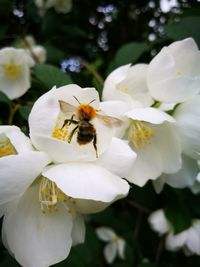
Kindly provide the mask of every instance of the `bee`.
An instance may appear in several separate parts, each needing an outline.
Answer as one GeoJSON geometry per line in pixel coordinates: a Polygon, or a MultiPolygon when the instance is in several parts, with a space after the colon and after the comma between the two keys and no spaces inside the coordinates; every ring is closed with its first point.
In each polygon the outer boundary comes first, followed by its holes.
{"type": "Polygon", "coordinates": [[[91,103],[95,101],[95,99],[93,100],[87,104],[80,103],[78,99],[74,96],[74,97],[79,104],[78,108],[64,101],[60,100],[59,101],[60,109],[66,117],[72,116],[68,119],[65,119],[62,128],[66,125],[70,126],[68,125],[74,124],[75,126],[71,131],[69,134],[68,139],[68,143],[71,143],[71,141],[75,133],[77,133],[77,143],[80,145],[85,145],[91,142],[93,142],[93,146],[96,154],[96,158],[98,158],[97,143],[97,135],[96,130],[94,126],[91,121],[95,118],[101,119],[103,123],[108,127],[118,126],[122,125],[122,121],[119,119],[109,116],[99,114],[97,113],[101,110],[97,110],[90,105],[91,103]]]}

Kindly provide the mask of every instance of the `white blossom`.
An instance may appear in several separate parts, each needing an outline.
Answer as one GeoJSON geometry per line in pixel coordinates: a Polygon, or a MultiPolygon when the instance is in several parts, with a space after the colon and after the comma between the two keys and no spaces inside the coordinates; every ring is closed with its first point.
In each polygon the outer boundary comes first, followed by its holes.
{"type": "Polygon", "coordinates": [[[174,116],[177,122],[177,126],[178,132],[180,136],[181,141],[183,150],[183,153],[197,160],[200,159],[200,144],[199,140],[200,132],[200,126],[199,122],[200,114],[200,95],[199,95],[179,105],[175,111],[174,116]]]}
{"type": "Polygon", "coordinates": [[[72,0],[40,0],[35,0],[35,5],[39,8],[42,13],[42,14],[48,9],[52,7],[54,8],[57,13],[61,13],[65,14],[71,11],[72,7],[72,0]]]}
{"type": "Polygon", "coordinates": [[[34,64],[34,62],[31,57],[24,49],[19,49],[8,47],[7,47],[0,50],[0,82],[1,86],[0,90],[5,94],[7,95],[10,100],[20,97],[25,94],[30,87],[31,86],[30,81],[30,69],[34,64]]]}
{"type": "Polygon", "coordinates": [[[187,229],[177,234],[174,233],[174,231],[173,227],[169,222],[166,217],[163,211],[164,210],[157,210],[151,214],[148,220],[152,229],[161,235],[166,234],[166,238],[165,243],[166,249],[170,251],[176,251],[182,249],[183,249],[184,252],[186,256],[193,255],[193,254],[200,255],[200,220],[198,219],[194,219],[192,225],[187,229]]]}
{"type": "Polygon", "coordinates": [[[175,188],[183,188],[187,187],[195,191],[195,187],[197,191],[197,189],[198,181],[197,183],[197,178],[199,171],[199,167],[197,161],[183,154],[182,155],[182,164],[181,168],[178,172],[171,174],[162,174],[157,180],[153,181],[153,184],[156,192],[159,193],[161,192],[163,188],[165,183],[175,188]]]}
{"type": "Polygon", "coordinates": [[[29,54],[33,59],[34,60],[38,63],[44,63],[46,61],[47,55],[46,49],[41,45],[36,44],[36,42],[33,36],[29,35],[28,35],[26,36],[25,36],[24,40],[21,45],[29,54]]]}
{"type": "Polygon", "coordinates": [[[119,67],[109,74],[104,83],[103,94],[103,100],[107,101],[110,100],[117,100],[124,101],[130,108],[137,107],[141,107],[139,106],[146,107],[153,105],[153,100],[149,92],[147,87],[147,83],[146,79],[148,66],[147,64],[137,64],[132,66],[129,64],[119,67]]]}
{"type": "MultiPolygon", "coordinates": [[[[129,119],[126,124],[126,128],[123,129],[123,135],[124,139],[128,139],[129,144],[137,155],[137,157],[132,167],[132,169],[126,177],[127,180],[137,185],[142,186],[149,180],[155,180],[163,173],[169,174],[176,173],[181,167],[181,150],[180,141],[176,132],[175,121],[173,117],[162,111],[151,107],[145,108],[135,108],[127,112],[122,111],[122,115],[129,119]]],[[[120,107],[115,111],[111,110],[110,112],[116,113],[118,115],[120,107]]],[[[109,113],[108,106],[106,111],[109,113]]]]}
{"type": "Polygon", "coordinates": [[[147,75],[147,83],[151,96],[155,99],[162,102],[169,103],[179,103],[184,101],[198,94],[200,90],[200,52],[195,42],[192,38],[188,38],[181,41],[177,41],[168,46],[163,48],[152,60],[149,64],[147,75]]]}
{"type": "Polygon", "coordinates": [[[103,251],[104,255],[105,258],[108,264],[112,264],[117,256],[122,259],[125,259],[125,240],[119,236],[111,229],[107,227],[100,227],[96,229],[97,237],[98,235],[99,239],[107,243],[103,251]]]}

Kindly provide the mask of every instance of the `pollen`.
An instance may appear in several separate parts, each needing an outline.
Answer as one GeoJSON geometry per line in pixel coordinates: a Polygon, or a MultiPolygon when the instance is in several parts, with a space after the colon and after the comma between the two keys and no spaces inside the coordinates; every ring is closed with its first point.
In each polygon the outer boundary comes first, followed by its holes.
{"type": "Polygon", "coordinates": [[[22,67],[19,65],[12,63],[8,63],[10,64],[5,64],[3,65],[4,71],[5,76],[9,79],[12,80],[18,78],[22,73],[22,67]]]}
{"type": "Polygon", "coordinates": [[[5,134],[1,133],[0,136],[0,158],[3,157],[11,155],[16,155],[17,153],[16,149],[15,148],[8,137],[5,134]]]}
{"type": "Polygon", "coordinates": [[[139,149],[143,147],[147,144],[151,144],[150,139],[154,134],[153,130],[144,123],[146,122],[133,121],[129,129],[128,136],[128,138],[129,142],[133,142],[132,143],[136,149],[139,149]]]}
{"type": "Polygon", "coordinates": [[[183,74],[179,71],[177,71],[176,74],[176,76],[181,76],[183,74]]]}
{"type": "Polygon", "coordinates": [[[121,89],[122,92],[128,94],[129,92],[129,91],[128,87],[125,87],[121,89]]]}
{"type": "Polygon", "coordinates": [[[58,205],[60,203],[62,203],[69,214],[70,212],[71,214],[71,206],[76,204],[76,202],[73,198],[66,195],[59,189],[55,183],[47,178],[42,176],[39,189],[39,201],[41,206],[41,210],[44,214],[49,213],[57,212],[59,210],[58,205]]]}
{"type": "Polygon", "coordinates": [[[68,134],[68,125],[66,124],[63,126],[64,121],[65,117],[60,113],[57,119],[56,124],[52,132],[52,137],[62,141],[66,141],[68,134]]]}

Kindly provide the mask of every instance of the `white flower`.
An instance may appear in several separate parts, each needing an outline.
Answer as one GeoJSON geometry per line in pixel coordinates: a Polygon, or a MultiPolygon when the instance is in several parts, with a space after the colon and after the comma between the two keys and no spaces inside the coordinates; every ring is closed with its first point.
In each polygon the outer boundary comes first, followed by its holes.
{"type": "MultiPolygon", "coordinates": [[[[120,177],[126,176],[129,172],[134,161],[137,155],[131,149],[126,142],[113,137],[115,131],[95,115],[99,110],[99,103],[97,91],[93,88],[89,88],[83,89],[76,85],[68,85],[60,88],[51,90],[38,99],[33,107],[29,118],[30,134],[34,146],[39,150],[44,151],[51,157],[54,162],[59,164],[49,166],[44,170],[42,174],[53,182],[67,195],[73,198],[81,199],[81,212],[89,213],[100,211],[114,201],[127,195],[129,187],[128,183],[120,177]],[[90,115],[94,115],[90,126],[96,130],[96,145],[92,139],[82,144],[77,141],[77,133],[72,134],[79,123],[80,118],[76,113],[80,107],[89,110],[90,115]],[[67,105],[64,113],[61,109],[63,104],[67,105]],[[58,101],[66,101],[61,103],[61,107],[58,101]]],[[[89,130],[84,138],[88,139],[89,130]]]]}
{"type": "Polygon", "coordinates": [[[44,167],[50,162],[48,156],[43,152],[33,151],[29,139],[22,134],[15,126],[9,127],[2,126],[0,130],[0,186],[1,190],[0,195],[0,214],[4,215],[2,236],[4,244],[10,252],[22,266],[33,267],[40,267],[49,266],[61,261],[67,257],[72,246],[84,241],[85,228],[83,219],[80,213],[90,213],[100,211],[114,201],[127,195],[129,189],[129,185],[125,180],[121,179],[118,175],[123,173],[122,167],[126,168],[133,163],[129,158],[128,154],[133,157],[131,150],[124,142],[120,143],[119,140],[114,138],[110,146],[117,148],[112,152],[108,151],[101,155],[98,164],[87,162],[71,162],[59,164],[44,167]],[[124,157],[126,153],[127,163],[120,163],[124,157]],[[106,165],[107,163],[109,167],[109,171],[101,166],[106,165]],[[117,165],[112,165],[114,159],[117,165]]]}
{"type": "Polygon", "coordinates": [[[49,157],[43,152],[34,151],[28,138],[15,126],[0,126],[0,215],[4,215],[2,235],[4,245],[22,266],[41,267],[52,265],[66,258],[70,250],[71,246],[83,242],[84,238],[85,228],[83,218],[79,215],[74,207],[75,203],[73,199],[67,196],[57,187],[55,183],[40,174],[44,168],[50,161],[49,157]]]}
{"type": "Polygon", "coordinates": [[[181,149],[179,141],[177,137],[176,132],[174,126],[175,121],[172,117],[160,110],[153,108],[137,108],[126,113],[127,117],[130,118],[130,124],[129,128],[127,132],[127,137],[130,144],[132,148],[136,153],[137,157],[132,167],[132,171],[126,177],[127,180],[137,185],[142,186],[150,179],[153,180],[157,179],[163,172],[169,174],[177,172],[181,167],[181,149]]]}
{"type": "Polygon", "coordinates": [[[103,253],[104,251],[104,256],[108,264],[114,263],[113,262],[118,255],[120,257],[118,258],[124,259],[125,257],[125,240],[119,236],[111,229],[107,227],[100,227],[96,229],[97,236],[103,241],[108,243],[105,247],[103,253]]]}
{"type": "MultiPolygon", "coordinates": [[[[128,182],[120,178],[126,176],[129,172],[134,161],[137,155],[131,149],[126,142],[113,137],[114,133],[114,129],[103,123],[95,114],[99,109],[99,99],[97,91],[93,88],[89,88],[83,89],[76,85],[68,85],[60,88],[51,90],[38,99],[33,107],[29,118],[30,134],[33,144],[38,150],[45,151],[52,159],[56,163],[61,163],[49,167],[43,171],[43,175],[52,181],[67,195],[73,198],[80,199],[81,211],[86,213],[96,212],[102,210],[114,201],[127,195],[129,188],[128,182]],[[77,139],[77,133],[73,134],[74,128],[77,128],[77,124],[80,118],[76,115],[76,110],[81,107],[86,107],[95,116],[91,121],[92,128],[96,129],[96,148],[93,142],[84,142],[84,144],[80,144],[77,139]],[[64,103],[64,109],[67,102],[67,109],[63,114],[62,107],[58,104],[61,100],[65,102],[61,102],[61,106],[64,103]],[[70,123],[64,124],[65,120],[70,123]]],[[[90,133],[87,132],[86,141],[90,133]]]]}
{"type": "Polygon", "coordinates": [[[151,214],[148,219],[148,221],[151,227],[151,229],[158,233],[160,235],[162,235],[168,233],[170,231],[171,227],[165,216],[164,211],[160,209],[161,210],[156,210],[155,212],[151,213],[151,214]]]}
{"type": "Polygon", "coordinates": [[[183,152],[187,155],[195,159],[200,159],[200,144],[199,140],[200,132],[200,126],[199,122],[200,114],[200,97],[199,95],[179,105],[175,111],[174,116],[177,122],[177,125],[183,149],[183,152]]]}
{"type": "Polygon", "coordinates": [[[13,200],[21,195],[26,191],[29,186],[41,172],[44,167],[49,163],[49,159],[47,155],[43,152],[34,151],[32,147],[29,139],[22,133],[18,127],[14,126],[0,126],[0,205],[1,205],[9,201],[13,200]]]}
{"type": "Polygon", "coordinates": [[[71,11],[72,7],[72,0],[45,0],[47,1],[41,0],[35,0],[35,5],[43,12],[52,7],[54,8],[57,13],[61,13],[65,14],[71,11]]]}
{"type": "Polygon", "coordinates": [[[165,183],[175,188],[183,188],[188,187],[192,189],[193,190],[195,190],[194,186],[195,186],[198,173],[199,173],[199,167],[196,160],[193,159],[183,154],[182,157],[182,165],[181,169],[177,172],[172,174],[162,174],[157,180],[153,181],[153,184],[155,189],[157,193],[161,192],[163,188],[165,183]]]}
{"type": "MultiPolygon", "coordinates": [[[[200,191],[200,171],[199,171],[196,177],[196,180],[194,184],[192,184],[194,185],[190,187],[190,191],[191,190],[193,194],[198,194],[200,191]]],[[[198,166],[199,168],[199,163],[198,166]]]]}
{"type": "Polygon", "coordinates": [[[93,88],[87,88],[83,89],[76,85],[69,85],[58,88],[54,88],[38,99],[34,105],[29,117],[30,134],[32,142],[37,149],[48,153],[52,158],[54,162],[94,161],[108,149],[111,143],[112,138],[114,135],[114,128],[116,128],[109,124],[109,118],[102,119],[98,115],[105,115],[99,109],[99,97],[97,91],[93,88]],[[88,112],[88,125],[89,129],[85,132],[79,128],[80,117],[82,110],[88,112]],[[84,135],[81,140],[82,133],[84,135]],[[58,103],[62,101],[61,105],[58,103]]]}
{"type": "Polygon", "coordinates": [[[8,97],[10,99],[14,99],[19,97],[26,93],[26,92],[30,87],[30,69],[34,64],[34,62],[24,49],[6,48],[4,48],[0,50],[0,82],[1,86],[0,90],[5,93],[8,97]]]}
{"type": "Polygon", "coordinates": [[[177,103],[182,102],[186,100],[199,93],[200,89],[199,82],[200,84],[200,52],[196,44],[192,38],[188,38],[181,41],[177,41],[168,46],[163,48],[153,59],[150,63],[148,68],[147,77],[147,83],[151,96],[157,100],[162,102],[171,103],[177,103]]]}
{"type": "Polygon", "coordinates": [[[29,35],[27,35],[24,39],[24,40],[20,46],[26,50],[33,59],[34,60],[38,63],[44,63],[46,60],[47,55],[46,50],[43,46],[39,45],[37,45],[35,40],[33,36],[29,35]]]}
{"type": "Polygon", "coordinates": [[[108,100],[116,100],[125,101],[127,105],[131,108],[140,106],[147,107],[153,105],[153,100],[150,95],[148,91],[146,80],[148,65],[146,64],[137,64],[132,66],[129,64],[120,67],[111,72],[106,79],[104,84],[103,93],[103,99],[107,101],[108,100]]]}
{"type": "Polygon", "coordinates": [[[182,248],[186,256],[189,256],[194,254],[199,255],[200,255],[200,220],[196,219],[193,223],[191,227],[178,234],[175,235],[171,233],[169,233],[166,239],[166,248],[171,251],[176,251],[182,248]]]}
{"type": "Polygon", "coordinates": [[[164,210],[157,210],[150,215],[148,220],[152,229],[157,232],[161,235],[166,234],[166,249],[170,251],[176,251],[182,248],[186,256],[192,255],[193,254],[200,255],[200,220],[197,219],[193,220],[193,224],[187,229],[178,234],[174,234],[173,227],[168,221],[163,211],[164,210]]]}
{"type": "MultiPolygon", "coordinates": [[[[6,208],[4,206],[4,215],[2,233],[3,243],[8,250],[22,266],[33,267],[46,267],[57,263],[65,259],[69,253],[72,245],[75,245],[84,241],[85,229],[83,218],[71,207],[70,209],[68,202],[72,203],[71,199],[67,198],[62,206],[61,198],[65,196],[60,190],[59,193],[58,202],[56,203],[55,199],[48,199],[49,196],[53,197],[54,196],[52,187],[47,187],[45,192],[41,192],[42,186],[35,182],[18,200],[9,202],[6,208]],[[38,192],[45,194],[46,192],[46,201],[49,201],[49,207],[44,199],[43,202],[39,201],[38,192]],[[55,205],[52,204],[54,200],[55,205]]],[[[46,185],[54,185],[49,180],[46,185]]]]}
{"type": "Polygon", "coordinates": [[[47,3],[46,4],[48,8],[50,7],[54,7],[54,8],[57,13],[61,13],[65,14],[71,11],[72,7],[72,0],[47,0],[47,3]]]}

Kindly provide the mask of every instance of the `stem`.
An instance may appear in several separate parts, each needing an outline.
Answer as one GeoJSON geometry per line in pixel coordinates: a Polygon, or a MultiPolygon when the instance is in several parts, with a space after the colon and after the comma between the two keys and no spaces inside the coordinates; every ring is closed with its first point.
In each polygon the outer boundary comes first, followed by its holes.
{"type": "Polygon", "coordinates": [[[16,105],[10,107],[10,112],[8,120],[8,125],[12,125],[13,123],[13,121],[15,114],[20,107],[21,106],[18,102],[18,104],[14,104],[16,105]]]}
{"type": "Polygon", "coordinates": [[[84,61],[81,61],[81,64],[92,74],[101,85],[102,86],[104,85],[104,81],[100,74],[88,63],[84,61]]]}
{"type": "Polygon", "coordinates": [[[29,51],[32,57],[35,62],[35,63],[39,63],[39,61],[37,57],[33,52],[30,45],[29,44],[26,39],[27,38],[23,38],[23,42],[24,42],[26,47],[29,51]]]}
{"type": "Polygon", "coordinates": [[[133,201],[134,200],[129,200],[129,204],[143,213],[147,214],[147,215],[151,213],[153,212],[149,209],[143,206],[137,202],[133,201]]]}
{"type": "Polygon", "coordinates": [[[164,247],[165,237],[165,236],[161,238],[158,244],[158,246],[156,252],[155,258],[155,262],[158,263],[161,257],[162,252],[164,247]]]}
{"type": "Polygon", "coordinates": [[[134,239],[137,240],[140,230],[142,220],[143,212],[140,210],[138,210],[138,213],[135,226],[134,230],[134,234],[132,235],[134,235],[134,239]]]}

